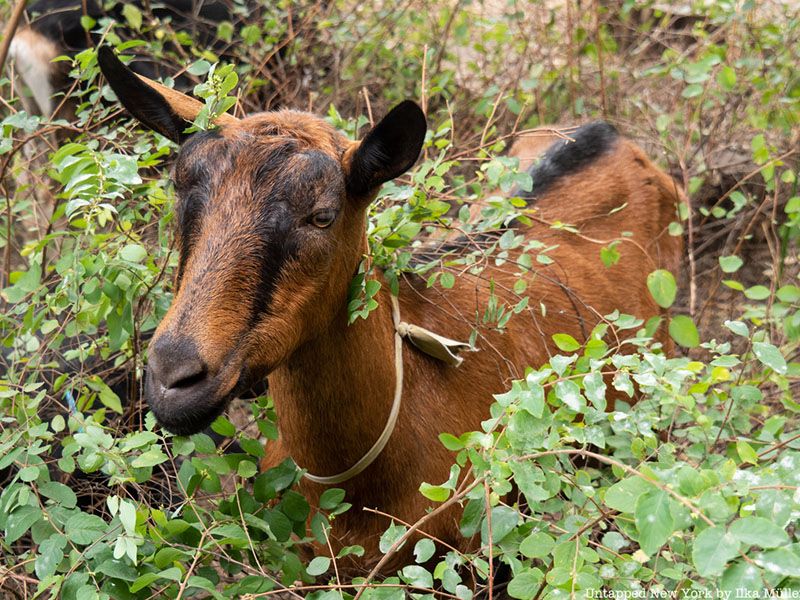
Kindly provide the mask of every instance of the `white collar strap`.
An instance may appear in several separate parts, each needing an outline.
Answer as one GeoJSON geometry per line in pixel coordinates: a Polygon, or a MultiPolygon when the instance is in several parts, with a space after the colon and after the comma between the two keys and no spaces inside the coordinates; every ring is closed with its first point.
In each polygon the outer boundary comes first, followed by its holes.
{"type": "Polygon", "coordinates": [[[380,436],[364,456],[347,470],[332,476],[319,476],[306,472],[303,477],[313,482],[324,485],[334,485],[347,481],[364,471],[379,455],[387,444],[396,424],[401,404],[403,384],[403,358],[402,353],[403,347],[402,338],[398,330],[400,323],[399,303],[396,296],[391,295],[392,305],[392,312],[395,331],[394,339],[395,343],[395,367],[396,377],[393,404],[386,424],[380,436]]]}
{"type": "Polygon", "coordinates": [[[373,463],[386,446],[396,425],[401,404],[403,385],[403,337],[407,337],[414,345],[427,354],[452,366],[459,366],[463,359],[457,355],[462,350],[475,350],[468,344],[455,341],[444,337],[417,326],[401,322],[398,298],[391,294],[392,314],[395,333],[395,370],[396,376],[393,402],[390,413],[382,433],[373,445],[363,457],[347,470],[332,476],[319,476],[306,472],[303,477],[313,482],[324,485],[333,485],[342,483],[358,475],[373,463]]]}

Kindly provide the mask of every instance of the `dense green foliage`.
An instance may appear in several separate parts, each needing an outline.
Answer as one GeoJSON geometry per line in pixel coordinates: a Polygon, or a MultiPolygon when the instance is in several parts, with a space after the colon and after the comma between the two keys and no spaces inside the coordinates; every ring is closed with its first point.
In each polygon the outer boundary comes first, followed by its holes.
{"type": "MultiPolygon", "coordinates": [[[[250,112],[270,103],[313,109],[353,137],[363,133],[371,115],[406,97],[419,98],[428,109],[430,130],[423,158],[409,175],[384,186],[369,223],[372,260],[352,283],[352,318],[369,318],[378,284],[369,271],[383,268],[392,287],[400,273],[413,271],[433,286],[452,287],[455,274],[523,249],[514,305],[489,300],[482,323],[499,328],[538,299],[526,296],[525,275],[549,261],[546,245],[508,231],[478,251],[419,263],[411,260],[417,245],[436,230],[489,231],[529,215],[526,203],[507,194],[532,183],[504,153],[511,133],[544,123],[605,116],[645,143],[652,154],[688,188],[691,199],[670,230],[685,237],[688,253],[684,274],[654,271],[647,284],[658,305],[671,310],[669,331],[683,352],[667,359],[649,336],[655,326],[620,313],[610,314],[584,344],[562,334],[554,340],[563,353],[498,393],[481,431],[439,437],[454,456],[450,478],[420,486],[433,507],[463,505],[462,533],[481,540],[477,554],[464,555],[424,538],[414,546],[415,561],[387,579],[340,580],[335,559],[364,551],[356,546],[303,563],[296,550],[314,540],[325,547],[330,520],[349,508],[342,490],[331,489],[316,508],[291,488],[301,474],[291,462],[258,474],[264,442],[278,435],[271,400],[262,396],[212,426],[217,433],[237,440],[244,453],[227,453],[204,434],[175,438],[159,428],[139,397],[147,340],[169,305],[177,258],[172,239],[172,191],[167,175],[174,144],[123,119],[99,75],[93,50],[75,58],[77,117],[70,122],[33,116],[23,108],[19,87],[3,79],[0,148],[0,247],[3,253],[0,390],[0,590],[11,597],[113,598],[186,597],[263,597],[289,587],[315,598],[400,598],[406,593],[464,599],[489,592],[519,598],[560,598],[599,594],[601,590],[708,592],[800,588],[800,441],[796,351],[800,328],[796,241],[800,235],[797,152],[800,105],[800,16],[789,7],[716,2],[681,18],[629,1],[553,9],[538,3],[372,6],[344,2],[321,6],[270,5],[259,23],[220,26],[218,36],[238,47],[228,65],[130,6],[124,14],[142,42],[120,42],[111,28],[106,38],[121,51],[144,43],[149,53],[187,69],[208,109],[195,124],[204,129],[210,116],[237,103],[250,112]],[[607,410],[607,383],[638,404],[607,410]],[[731,149],[744,171],[725,170],[714,157],[731,149]],[[614,329],[638,332],[625,345],[614,342],[614,329]],[[469,205],[485,202],[479,221],[469,222],[469,205]]],[[[381,550],[394,552],[417,527],[387,519],[381,550]]],[[[606,265],[620,260],[613,241],[599,251],[606,265]]],[[[106,29],[112,23],[86,21],[86,27],[106,29]]]]}

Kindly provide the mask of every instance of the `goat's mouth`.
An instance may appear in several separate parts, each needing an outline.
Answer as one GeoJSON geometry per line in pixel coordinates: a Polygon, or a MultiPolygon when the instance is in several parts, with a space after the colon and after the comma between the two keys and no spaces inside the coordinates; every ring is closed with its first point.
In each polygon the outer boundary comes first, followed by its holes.
{"type": "Polygon", "coordinates": [[[145,394],[149,405],[160,425],[172,433],[179,435],[190,435],[203,431],[225,410],[231,400],[250,388],[249,380],[243,372],[233,385],[225,384],[216,377],[204,377],[187,378],[178,384],[166,388],[152,373],[148,372],[145,384],[145,394]]]}

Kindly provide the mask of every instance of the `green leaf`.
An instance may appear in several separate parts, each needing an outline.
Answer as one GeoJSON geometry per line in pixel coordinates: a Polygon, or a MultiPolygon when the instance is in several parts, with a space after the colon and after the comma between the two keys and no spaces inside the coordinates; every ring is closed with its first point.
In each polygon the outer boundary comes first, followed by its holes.
{"type": "Polygon", "coordinates": [[[526,557],[531,558],[542,558],[549,555],[556,543],[551,536],[544,532],[533,532],[521,542],[519,549],[520,553],[526,557]]]}
{"type": "Polygon", "coordinates": [[[212,531],[213,535],[224,543],[239,543],[243,545],[247,544],[247,535],[243,528],[237,524],[228,522],[228,523],[217,525],[212,531]]]}
{"type": "Polygon", "coordinates": [[[744,286],[739,282],[735,280],[723,280],[722,283],[726,286],[732,289],[739,291],[744,291],[744,286]]]}
{"type": "Polygon", "coordinates": [[[240,32],[241,37],[247,46],[252,46],[256,44],[261,38],[261,31],[259,25],[249,25],[242,28],[240,32]]]}
{"type": "Polygon", "coordinates": [[[131,461],[131,466],[137,468],[152,467],[167,461],[168,458],[159,447],[154,446],[149,449],[131,461]]]}
{"type": "Polygon", "coordinates": [[[549,363],[552,368],[559,375],[563,375],[569,365],[573,363],[577,359],[577,355],[567,356],[563,356],[557,355],[551,357],[549,363]]]}
{"type": "Polygon", "coordinates": [[[109,386],[104,383],[100,382],[98,396],[102,404],[120,415],[123,411],[121,401],[119,397],[109,386]]]}
{"type": "Polygon", "coordinates": [[[407,529],[404,525],[397,525],[393,522],[381,536],[379,543],[379,548],[382,553],[387,553],[393,544],[398,540],[406,533],[407,529]]]}
{"type": "Polygon", "coordinates": [[[119,517],[125,531],[129,535],[135,535],[136,517],[136,508],[132,501],[125,500],[121,500],[119,508],[119,517]]]}
{"type": "Polygon", "coordinates": [[[43,496],[61,505],[65,508],[74,508],[77,503],[77,498],[75,493],[70,487],[58,482],[50,481],[39,486],[39,493],[43,496]]]}
{"type": "Polygon", "coordinates": [[[146,573],[137,578],[130,586],[130,590],[133,594],[147,587],[154,582],[160,578],[160,574],[151,572],[150,573],[146,573]]]}
{"type": "Polygon", "coordinates": [[[179,549],[170,547],[163,547],[154,555],[154,563],[157,568],[163,569],[174,562],[174,561],[183,559],[187,556],[185,552],[179,549]]]}
{"type": "Polygon", "coordinates": [[[527,500],[529,505],[544,501],[551,497],[554,492],[546,490],[540,483],[544,483],[545,477],[541,469],[532,462],[528,461],[514,461],[509,464],[514,476],[514,481],[527,500]]]}
{"type": "Polygon", "coordinates": [[[698,471],[688,466],[684,466],[679,469],[677,474],[678,482],[678,489],[681,494],[688,496],[698,496],[709,487],[709,483],[698,471]]]}
{"type": "Polygon", "coordinates": [[[738,555],[739,543],[735,538],[721,527],[707,527],[695,539],[692,550],[692,560],[699,574],[704,577],[716,577],[721,575],[728,561],[738,555]]]}
{"type": "Polygon", "coordinates": [[[690,317],[683,315],[678,315],[671,318],[669,325],[669,333],[673,340],[680,345],[687,348],[693,348],[699,345],[700,341],[698,330],[690,317]]]}
{"type": "Polygon", "coordinates": [[[603,535],[601,542],[605,546],[616,552],[620,551],[624,547],[628,545],[629,541],[621,534],[615,531],[611,531],[603,535]]]}
{"type": "Polygon", "coordinates": [[[753,558],[757,564],[767,572],[782,576],[800,577],[800,555],[787,548],[778,548],[778,549],[756,554],[753,558]]]}
{"type": "Polygon", "coordinates": [[[132,583],[130,587],[130,592],[135,593],[159,579],[164,579],[175,582],[181,581],[182,577],[182,573],[180,569],[176,567],[172,567],[157,573],[147,573],[141,576],[132,583]]]}
{"type": "Polygon", "coordinates": [[[555,394],[557,398],[573,411],[580,412],[585,408],[585,402],[583,397],[580,392],[580,388],[576,382],[570,379],[566,379],[557,382],[555,386],[555,394]]]}
{"type": "Polygon", "coordinates": [[[693,98],[699,96],[703,93],[703,86],[695,83],[687,86],[682,92],[682,97],[688,99],[693,98]]]}
{"type": "MultiPolygon", "coordinates": [[[[134,433],[125,438],[122,448],[123,450],[127,450],[142,447],[152,443],[158,440],[158,436],[152,432],[146,431],[134,433]]],[[[183,440],[189,443],[192,443],[186,438],[174,438],[177,440],[183,440]]],[[[179,446],[179,444],[175,444],[175,446],[179,446]]],[[[194,447],[192,444],[192,450],[194,447]]]]}
{"type": "Polygon", "coordinates": [[[460,531],[463,536],[468,538],[473,536],[479,530],[484,512],[484,506],[482,500],[474,499],[469,501],[464,509],[462,517],[459,526],[460,531]]]}
{"type": "Polygon", "coordinates": [[[123,3],[122,9],[122,13],[128,23],[135,31],[139,31],[141,29],[142,21],[142,14],[138,7],[131,3],[123,3]]]}
{"type": "MultiPolygon", "coordinates": [[[[491,511],[491,530],[492,534],[491,539],[493,544],[499,543],[517,526],[520,516],[516,510],[506,506],[496,506],[491,511]]],[[[489,538],[488,533],[488,519],[484,518],[482,526],[482,539],[483,543],[488,543],[489,538]]]]}
{"type": "Polygon", "coordinates": [[[206,434],[202,433],[191,435],[190,439],[195,445],[196,451],[201,454],[209,454],[214,453],[216,446],[213,440],[206,434]]]}
{"type": "Polygon", "coordinates": [[[647,278],[647,285],[650,292],[657,304],[663,308],[669,308],[674,303],[677,292],[677,287],[675,279],[671,272],[663,269],[659,269],[650,273],[647,278]]]}
{"type": "Polygon", "coordinates": [[[741,440],[736,443],[737,451],[742,462],[749,463],[755,465],[758,463],[758,456],[752,446],[745,441],[741,440]]]}
{"type": "Polygon", "coordinates": [[[52,430],[57,433],[63,431],[66,425],[63,415],[58,414],[53,417],[50,425],[52,430]]]}
{"type": "Polygon", "coordinates": [[[731,255],[729,256],[723,256],[719,257],[719,261],[721,269],[725,273],[733,273],[739,270],[743,264],[742,259],[735,255],[731,255]]]}
{"type": "Polygon", "coordinates": [[[193,75],[198,76],[205,76],[209,72],[211,65],[208,61],[202,59],[195,62],[187,68],[187,72],[193,75]]]}
{"type": "Polygon", "coordinates": [[[309,575],[315,577],[327,572],[329,568],[332,560],[328,557],[322,556],[318,556],[313,559],[308,565],[306,570],[309,575]]]}
{"type": "Polygon", "coordinates": [[[291,490],[285,493],[280,505],[283,513],[293,521],[298,522],[305,522],[310,513],[310,507],[305,497],[297,492],[291,490]]]}
{"type": "Polygon", "coordinates": [[[93,543],[105,532],[107,525],[103,519],[95,515],[91,515],[81,512],[69,518],[65,526],[65,532],[69,540],[75,544],[86,545],[93,543]]]}
{"type": "Polygon", "coordinates": [[[575,338],[568,334],[560,333],[552,335],[552,338],[558,348],[565,352],[572,352],[580,348],[580,345],[575,338]]]}
{"type": "Polygon", "coordinates": [[[256,465],[253,461],[247,460],[241,460],[237,466],[237,475],[243,478],[249,478],[255,475],[259,471],[256,465]]]}
{"type": "Polygon", "coordinates": [[[600,253],[601,260],[606,268],[609,268],[614,265],[620,260],[621,256],[620,252],[616,248],[617,243],[615,242],[608,246],[601,248],[600,253]]]}
{"type": "Polygon", "coordinates": [[[25,534],[31,526],[42,518],[42,510],[37,506],[24,505],[16,508],[7,517],[5,529],[5,537],[4,541],[8,544],[13,543],[25,534]]]}
{"type": "Polygon", "coordinates": [[[80,23],[82,28],[86,31],[90,31],[96,25],[96,20],[91,17],[87,15],[82,15],[80,19],[80,23]]]}
{"type": "Polygon", "coordinates": [[[779,547],[785,544],[789,541],[786,531],[768,519],[761,517],[750,516],[734,521],[730,526],[729,531],[732,536],[739,541],[747,545],[756,545],[766,549],[779,547]]]}
{"type": "Polygon", "coordinates": [[[611,508],[624,513],[634,513],[638,499],[642,495],[652,489],[652,485],[640,477],[631,477],[618,482],[607,489],[604,500],[605,504],[611,508]]]}
{"type": "MultiPolygon", "coordinates": [[[[129,244],[120,248],[119,254],[120,258],[128,262],[135,263],[139,263],[147,257],[147,250],[142,245],[136,244],[129,244]]],[[[126,6],[130,6],[130,4],[126,4],[126,6]]]]}
{"type": "Polygon", "coordinates": [[[766,366],[770,368],[779,374],[785,374],[787,371],[787,364],[785,359],[774,345],[766,342],[753,342],[753,351],[756,357],[766,366]]]}
{"type": "Polygon", "coordinates": [[[111,559],[107,559],[97,566],[96,571],[117,579],[121,579],[130,582],[134,582],[138,576],[138,571],[127,563],[120,560],[111,559]]]}
{"type": "Polygon", "coordinates": [[[730,592],[730,598],[760,598],[764,585],[762,580],[761,571],[757,566],[744,562],[737,562],[730,565],[725,571],[722,577],[720,588],[723,591],[730,592]]]}
{"type": "Polygon", "coordinates": [[[371,279],[367,281],[366,280],[364,289],[365,291],[365,295],[369,298],[373,297],[381,288],[381,283],[377,280],[371,279]]]}
{"type": "Polygon", "coordinates": [[[415,561],[418,563],[424,563],[430,559],[434,555],[436,547],[434,542],[428,538],[422,538],[415,544],[414,551],[415,561]]]}
{"type": "Polygon", "coordinates": [[[639,543],[643,551],[650,556],[656,553],[668,540],[674,530],[674,523],[669,504],[669,495],[665,491],[658,489],[651,489],[650,491],[640,496],[636,502],[635,515],[639,543]]]}
{"type": "Polygon", "coordinates": [[[538,384],[530,384],[529,389],[520,391],[518,395],[520,408],[526,411],[534,417],[539,418],[543,415],[545,408],[545,401],[544,388],[538,384]]]}
{"type": "Polygon", "coordinates": [[[19,479],[24,482],[30,482],[35,480],[39,477],[40,471],[39,466],[27,466],[19,470],[18,475],[19,479]]]}
{"type": "Polygon", "coordinates": [[[332,510],[339,506],[344,500],[345,496],[345,490],[338,488],[329,488],[320,496],[319,507],[324,510],[332,510]]]}
{"type": "Polygon", "coordinates": [[[451,434],[447,433],[442,433],[438,436],[440,441],[444,447],[451,451],[458,451],[463,449],[464,445],[459,438],[451,434]]]}
{"type": "Polygon", "coordinates": [[[724,323],[725,327],[726,327],[735,334],[744,337],[749,337],[750,333],[748,328],[746,324],[740,321],[734,321],[726,320],[724,323]]]}
{"type": "Polygon", "coordinates": [[[34,263],[30,266],[29,270],[22,274],[16,282],[14,287],[24,292],[33,292],[40,286],[42,273],[41,265],[34,263]]]}
{"type": "Polygon", "coordinates": [[[236,434],[236,428],[228,419],[223,416],[218,416],[214,421],[211,426],[213,431],[224,437],[234,437],[236,434]]]}
{"type": "Polygon", "coordinates": [[[601,373],[596,371],[586,375],[583,379],[584,393],[587,398],[598,411],[605,411],[607,406],[606,397],[606,393],[607,387],[601,373]]]}
{"type": "Polygon", "coordinates": [[[442,272],[440,279],[440,283],[443,288],[449,289],[453,287],[455,283],[455,278],[453,274],[449,272],[442,272]]]}
{"type": "Polygon", "coordinates": [[[789,284],[781,287],[776,291],[776,295],[781,302],[795,304],[800,303],[800,287],[789,284]]]}
{"type": "Polygon", "coordinates": [[[352,555],[360,557],[364,556],[365,552],[364,548],[360,545],[344,546],[337,554],[337,558],[340,558],[352,555]]]}
{"type": "Polygon", "coordinates": [[[54,534],[39,544],[38,554],[35,563],[35,571],[40,580],[49,577],[54,574],[58,565],[64,557],[64,549],[66,546],[67,540],[65,536],[60,534],[54,534]]]}
{"type": "Polygon", "coordinates": [[[328,533],[330,530],[330,524],[326,516],[319,512],[317,512],[312,517],[310,525],[311,532],[315,539],[321,544],[326,544],[328,537],[328,533]]]}
{"type": "Polygon", "coordinates": [[[433,579],[432,575],[428,570],[421,566],[411,565],[403,568],[400,574],[402,580],[412,586],[429,589],[433,587],[433,579]]]}
{"type": "Polygon", "coordinates": [[[744,295],[749,299],[758,301],[763,300],[769,298],[771,294],[770,289],[765,286],[761,285],[757,285],[748,288],[744,290],[744,295]]]}
{"type": "Polygon", "coordinates": [[[723,66],[719,72],[717,77],[717,81],[724,90],[729,91],[735,87],[737,80],[736,72],[731,66],[723,66]]]}
{"type": "Polygon", "coordinates": [[[443,502],[449,498],[451,490],[441,486],[435,486],[424,482],[419,486],[419,491],[427,498],[436,502],[443,502]]]}
{"type": "Polygon", "coordinates": [[[527,568],[514,576],[510,582],[507,589],[509,596],[522,600],[527,600],[534,598],[539,590],[543,577],[542,573],[539,569],[533,568],[527,568]]]}
{"type": "Polygon", "coordinates": [[[231,42],[234,31],[233,25],[228,21],[223,21],[218,24],[217,29],[217,37],[227,42],[231,42]]]}
{"type": "Polygon", "coordinates": [[[244,436],[239,439],[239,444],[246,453],[254,457],[259,458],[263,457],[265,454],[265,448],[263,443],[256,439],[249,438],[244,436]]]}

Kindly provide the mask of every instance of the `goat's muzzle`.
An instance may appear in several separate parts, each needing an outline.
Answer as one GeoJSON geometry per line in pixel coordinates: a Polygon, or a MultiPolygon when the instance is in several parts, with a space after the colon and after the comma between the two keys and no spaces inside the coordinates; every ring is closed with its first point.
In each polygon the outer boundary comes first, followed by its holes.
{"type": "Polygon", "coordinates": [[[210,368],[203,360],[194,342],[187,336],[174,336],[168,333],[157,337],[150,346],[149,363],[145,387],[146,396],[150,407],[161,425],[175,434],[188,435],[202,431],[223,411],[234,394],[238,377],[233,379],[233,383],[228,383],[229,379],[222,377],[220,372],[210,368]]]}

